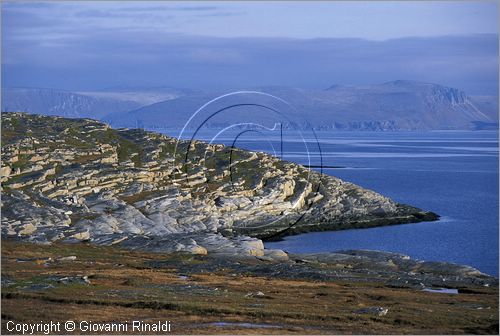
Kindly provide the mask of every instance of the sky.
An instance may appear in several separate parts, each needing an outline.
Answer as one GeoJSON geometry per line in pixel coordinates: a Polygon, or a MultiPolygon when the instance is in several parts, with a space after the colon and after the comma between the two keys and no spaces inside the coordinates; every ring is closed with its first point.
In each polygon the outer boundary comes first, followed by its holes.
{"type": "Polygon", "coordinates": [[[461,88],[472,94],[494,94],[498,92],[498,1],[388,1],[366,2],[362,1],[282,2],[190,2],[134,1],[116,2],[68,1],[56,2],[2,1],[2,86],[49,87],[71,90],[91,90],[109,87],[141,87],[164,86],[195,88],[235,88],[255,86],[280,85],[319,89],[335,84],[369,84],[398,79],[422,80],[461,88]]]}

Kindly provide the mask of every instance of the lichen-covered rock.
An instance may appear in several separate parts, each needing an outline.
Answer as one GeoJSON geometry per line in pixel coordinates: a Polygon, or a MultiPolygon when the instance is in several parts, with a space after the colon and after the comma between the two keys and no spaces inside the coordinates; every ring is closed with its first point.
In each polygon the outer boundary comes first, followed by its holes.
{"type": "Polygon", "coordinates": [[[151,132],[125,129],[115,130],[100,122],[87,119],[68,119],[18,113],[2,113],[2,236],[19,238],[41,243],[88,240],[96,244],[113,245],[156,251],[228,256],[232,254],[274,259],[287,259],[286,253],[266,251],[260,239],[309,231],[374,226],[437,219],[436,215],[394,202],[386,197],[330,176],[326,176],[264,153],[250,152],[196,141],[189,143],[151,132]]]}

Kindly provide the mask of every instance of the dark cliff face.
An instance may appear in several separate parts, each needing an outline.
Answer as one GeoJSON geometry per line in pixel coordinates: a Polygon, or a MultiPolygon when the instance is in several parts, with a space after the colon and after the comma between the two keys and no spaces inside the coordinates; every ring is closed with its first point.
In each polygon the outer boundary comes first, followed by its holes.
{"type": "Polygon", "coordinates": [[[468,102],[468,101],[467,97],[465,93],[456,89],[450,88],[436,88],[433,93],[437,95],[437,96],[441,96],[445,98],[445,102],[446,102],[452,105],[465,104],[468,102]]]}
{"type": "Polygon", "coordinates": [[[345,87],[337,86],[329,90],[326,97],[330,96],[332,103],[336,100],[340,106],[334,111],[340,115],[344,112],[350,115],[345,117],[348,121],[343,124],[357,125],[362,121],[371,126],[378,125],[381,129],[380,124],[385,123],[391,126],[386,129],[401,129],[405,130],[420,129],[468,129],[473,128],[473,121],[487,121],[491,119],[479,110],[463,91],[456,89],[434,84],[400,80],[382,84],[362,87],[345,87]]]}
{"type": "Polygon", "coordinates": [[[465,104],[468,102],[468,98],[465,92],[458,89],[430,83],[425,83],[413,81],[398,80],[391,82],[385,83],[381,85],[382,90],[386,89],[386,92],[405,92],[419,95],[430,102],[439,102],[452,105],[465,104]]]}
{"type": "Polygon", "coordinates": [[[105,124],[90,119],[70,119],[5,112],[2,116],[2,236],[19,238],[37,242],[89,240],[97,244],[120,244],[129,248],[140,248],[162,251],[184,251],[194,253],[223,253],[263,254],[263,245],[257,238],[269,238],[309,231],[334,230],[433,220],[437,219],[436,215],[410,206],[399,204],[379,194],[333,177],[320,174],[293,163],[282,161],[270,155],[203,143],[197,141],[192,143],[137,129],[114,130],[105,124]]]}

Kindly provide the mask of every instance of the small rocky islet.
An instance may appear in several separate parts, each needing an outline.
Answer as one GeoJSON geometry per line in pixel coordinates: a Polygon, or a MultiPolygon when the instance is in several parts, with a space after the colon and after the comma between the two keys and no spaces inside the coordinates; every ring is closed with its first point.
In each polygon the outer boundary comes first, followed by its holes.
{"type": "Polygon", "coordinates": [[[309,231],[336,230],[435,220],[439,215],[395,202],[377,193],[269,155],[195,141],[181,141],[164,135],[137,129],[113,129],[103,123],[88,119],[69,119],[21,113],[2,113],[2,241],[5,247],[2,256],[2,303],[12,308],[14,318],[42,319],[41,313],[18,308],[30,302],[47,310],[57,309],[53,302],[69,307],[60,314],[68,314],[77,302],[76,316],[88,313],[92,305],[109,307],[115,312],[137,314],[130,309],[160,309],[195,315],[234,318],[236,323],[211,319],[200,329],[188,322],[179,332],[221,332],[223,326],[244,327],[249,319],[263,332],[271,331],[266,325],[275,313],[262,300],[276,299],[276,287],[291,288],[284,296],[297,295],[296,309],[311,310],[311,299],[328,302],[330,295],[350,296],[365,291],[369,303],[346,304],[345,321],[339,322],[326,310],[295,318],[283,315],[283,326],[272,330],[290,333],[308,333],[306,326],[319,316],[327,324],[314,332],[348,331],[359,332],[353,321],[362,320],[372,325],[372,332],[485,332],[498,332],[498,317],[491,314],[498,306],[498,280],[469,266],[416,260],[397,253],[353,250],[311,254],[294,254],[264,248],[263,240],[309,231]],[[409,302],[421,302],[419,308],[429,312],[441,294],[449,296],[435,320],[423,319],[421,325],[402,321],[415,313],[398,307],[403,290],[409,302]],[[232,283],[246,290],[229,299],[225,293],[214,307],[206,307],[205,301],[224,286],[232,283]],[[459,326],[445,308],[451,303],[460,305],[457,313],[467,317],[459,326]],[[182,295],[169,297],[162,289],[168,279],[177,290],[186,287],[182,295]],[[293,292],[298,284],[320,292],[311,298],[302,292],[293,292]],[[442,288],[456,291],[461,295],[424,293],[442,288]],[[255,301],[245,321],[247,301],[255,301]],[[264,284],[253,291],[247,290],[252,282],[264,284]],[[100,296],[102,286],[109,286],[109,295],[100,296]],[[386,314],[392,315],[390,323],[383,319],[386,314]],[[182,298],[190,303],[171,303],[182,298]],[[198,279],[187,287],[183,282],[198,279]],[[219,308],[227,304],[235,310],[219,308]],[[212,284],[214,277],[222,283],[212,284]],[[288,323],[299,327],[290,329],[288,323]]]}

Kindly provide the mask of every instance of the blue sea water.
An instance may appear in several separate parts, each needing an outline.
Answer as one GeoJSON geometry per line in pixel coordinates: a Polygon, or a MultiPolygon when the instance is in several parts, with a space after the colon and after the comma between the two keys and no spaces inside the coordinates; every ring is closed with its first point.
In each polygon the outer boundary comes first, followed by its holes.
{"type": "MultiPolygon", "coordinates": [[[[316,232],[286,237],[283,241],[266,243],[267,248],[277,248],[296,253],[334,251],[345,249],[372,249],[404,253],[414,258],[431,261],[444,261],[470,265],[486,273],[498,276],[499,198],[498,131],[381,132],[332,132],[316,132],[318,144],[311,133],[307,134],[305,143],[299,135],[288,136],[284,132],[283,159],[304,164],[343,167],[339,168],[322,168],[323,173],[332,175],[378,192],[397,201],[437,213],[441,216],[440,221],[330,232],[316,232]]],[[[271,135],[271,141],[265,141],[254,134],[238,137],[237,147],[265,151],[281,155],[280,141],[275,135],[271,135]]],[[[226,134],[215,141],[231,145],[235,135],[226,134]]],[[[211,137],[202,133],[196,137],[207,140],[211,137]]]]}

